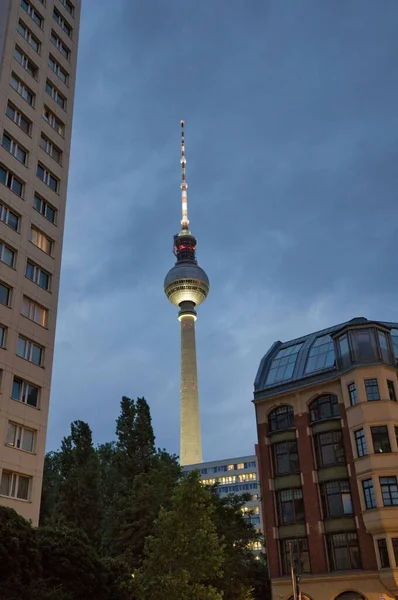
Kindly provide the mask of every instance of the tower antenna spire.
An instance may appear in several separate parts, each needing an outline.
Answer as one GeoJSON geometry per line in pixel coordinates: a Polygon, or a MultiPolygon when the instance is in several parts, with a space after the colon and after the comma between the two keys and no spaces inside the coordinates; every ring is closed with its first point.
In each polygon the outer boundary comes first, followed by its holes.
{"type": "Polygon", "coordinates": [[[186,179],[186,165],[185,146],[185,142],[184,131],[185,121],[181,120],[180,125],[181,123],[181,167],[182,177],[180,186],[181,190],[182,198],[182,218],[181,222],[182,230],[188,231],[189,229],[188,209],[187,192],[188,185],[186,179]]]}

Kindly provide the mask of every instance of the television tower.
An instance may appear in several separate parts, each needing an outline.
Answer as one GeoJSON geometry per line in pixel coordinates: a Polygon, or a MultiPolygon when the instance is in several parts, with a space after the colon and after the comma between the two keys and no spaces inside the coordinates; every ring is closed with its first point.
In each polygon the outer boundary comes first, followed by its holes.
{"type": "Polygon", "coordinates": [[[189,228],[187,197],[186,164],[184,130],[184,121],[181,121],[181,161],[182,178],[181,182],[182,210],[181,231],[174,236],[174,247],[173,251],[177,259],[175,265],[167,274],[164,283],[164,291],[169,301],[179,308],[178,318],[181,324],[181,376],[180,399],[180,462],[181,466],[203,462],[202,451],[199,404],[197,367],[195,333],[195,323],[197,316],[195,308],[205,300],[209,291],[209,280],[204,270],[198,266],[195,253],[196,241],[189,228]]]}

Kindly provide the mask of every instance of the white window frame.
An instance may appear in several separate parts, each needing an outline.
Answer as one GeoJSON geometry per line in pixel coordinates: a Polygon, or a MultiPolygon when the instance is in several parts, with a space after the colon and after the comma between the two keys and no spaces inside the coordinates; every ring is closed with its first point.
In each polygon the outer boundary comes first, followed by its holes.
{"type": "Polygon", "coordinates": [[[21,378],[16,376],[13,377],[11,392],[11,399],[22,403],[33,408],[38,408],[40,401],[40,388],[21,378]],[[28,403],[29,389],[30,388],[37,390],[37,399],[35,405],[28,403]],[[19,397],[15,398],[12,394],[15,381],[20,386],[20,390],[19,397]]]}
{"type": "Polygon", "coordinates": [[[16,355],[19,357],[24,359],[37,366],[42,366],[44,359],[44,347],[38,344],[26,337],[19,334],[17,341],[16,355]],[[34,351],[37,348],[40,352],[40,362],[36,362],[32,360],[34,351]],[[20,341],[24,342],[24,349],[22,354],[18,353],[19,348],[18,348],[20,341]]]}
{"type": "Polygon", "coordinates": [[[43,112],[43,119],[62,137],[64,137],[65,133],[65,127],[64,123],[61,122],[52,111],[45,106],[44,105],[43,112]],[[48,115],[48,119],[47,117],[46,115],[48,115]]]}
{"type": "Polygon", "coordinates": [[[53,191],[56,193],[59,193],[60,184],[60,180],[49,170],[41,163],[38,163],[36,173],[38,178],[53,191]],[[51,185],[50,185],[52,178],[56,184],[55,190],[51,185]],[[43,173],[43,178],[39,175],[39,171],[40,169],[43,173]]]}
{"type": "Polygon", "coordinates": [[[30,137],[30,135],[32,124],[30,120],[22,113],[9,101],[8,101],[6,109],[6,113],[7,117],[19,127],[21,131],[30,137]],[[27,128],[27,132],[21,126],[22,120],[26,122],[27,128]],[[13,116],[10,116],[8,109],[13,110],[13,116]]]}
{"type": "Polygon", "coordinates": [[[41,135],[39,144],[41,148],[59,164],[62,164],[62,153],[61,149],[57,146],[42,133],[41,135]],[[57,157],[58,154],[58,159],[57,157]]]}
{"type": "Polygon", "coordinates": [[[0,200],[0,221],[4,223],[14,231],[19,232],[20,226],[20,215],[19,215],[2,202],[0,200]],[[10,224],[10,215],[11,215],[16,218],[17,222],[17,227],[15,228],[11,225],[10,224]]]}
{"type": "Polygon", "coordinates": [[[67,12],[73,17],[74,17],[75,6],[68,0],[60,0],[60,2],[64,7],[67,12]]]}
{"type": "Polygon", "coordinates": [[[1,324],[0,325],[0,347],[1,349],[5,349],[6,348],[7,330],[8,328],[5,326],[1,324]]]}
{"type": "Polygon", "coordinates": [[[43,23],[44,19],[43,18],[37,10],[26,0],[21,0],[21,6],[25,11],[32,19],[33,21],[38,27],[42,29],[43,27],[43,23]]]}
{"type": "Polygon", "coordinates": [[[28,277],[26,273],[28,269],[25,269],[25,276],[31,281],[43,289],[47,291],[50,291],[51,285],[51,275],[47,270],[43,269],[36,264],[32,261],[28,259],[27,262],[26,267],[29,265],[33,267],[33,278],[28,277]],[[40,285],[40,274],[43,273],[47,276],[48,283],[48,287],[44,287],[40,285]]]}
{"type": "Polygon", "coordinates": [[[33,206],[36,211],[44,217],[51,223],[54,225],[58,224],[57,223],[57,218],[58,210],[52,205],[41,197],[39,194],[35,193],[34,196],[34,201],[33,206]],[[50,219],[47,215],[47,209],[48,207],[53,211],[54,215],[54,220],[50,219]],[[35,200],[39,201],[40,203],[40,211],[35,204],[35,200]]]}
{"type": "Polygon", "coordinates": [[[23,426],[19,424],[12,421],[8,421],[7,425],[6,440],[5,445],[26,452],[34,454],[35,449],[36,435],[36,431],[32,429],[23,426]],[[25,436],[28,432],[32,436],[31,443],[31,448],[27,449],[24,445],[25,436]]]}
{"type": "Polygon", "coordinates": [[[73,30],[72,26],[68,24],[68,22],[54,6],[53,13],[53,18],[55,21],[69,38],[72,38],[73,30]]]}
{"type": "Polygon", "coordinates": [[[17,253],[14,249],[0,239],[0,262],[1,262],[12,268],[15,268],[16,259],[17,253]],[[11,264],[3,259],[7,251],[12,255],[12,259],[11,264]]]}
{"type": "Polygon", "coordinates": [[[46,83],[45,90],[50,97],[65,111],[66,111],[66,107],[67,101],[64,95],[52,84],[50,80],[47,80],[46,83]]]}
{"type": "Polygon", "coordinates": [[[44,252],[50,256],[52,256],[54,245],[54,241],[36,227],[32,225],[30,231],[30,241],[37,247],[44,252]]]}
{"type": "Polygon", "coordinates": [[[12,191],[19,197],[23,198],[25,185],[24,182],[17,177],[9,170],[3,165],[0,162],[0,170],[4,171],[6,175],[5,177],[5,181],[0,180],[0,184],[1,183],[7,187],[12,191]],[[15,181],[16,182],[21,186],[21,192],[20,194],[15,190],[13,185],[15,181]]]}
{"type": "Polygon", "coordinates": [[[12,71],[10,82],[11,87],[32,107],[34,107],[35,101],[35,95],[33,91],[29,88],[23,84],[19,77],[12,71]]]}
{"type": "Polygon", "coordinates": [[[21,314],[25,317],[39,325],[44,328],[47,328],[48,318],[48,309],[43,306],[30,298],[24,295],[22,299],[21,310],[21,314]]]}
{"type": "Polygon", "coordinates": [[[40,55],[41,48],[41,44],[37,37],[36,37],[24,23],[20,18],[17,26],[17,30],[23,38],[36,53],[40,55]]]}
{"type": "Polygon", "coordinates": [[[22,164],[26,166],[28,161],[28,151],[13,138],[8,132],[4,130],[3,133],[1,145],[4,148],[22,164]],[[8,138],[10,147],[8,148],[4,144],[4,137],[8,138]],[[24,160],[20,160],[19,151],[24,154],[24,160]]]}
{"type": "Polygon", "coordinates": [[[6,497],[14,498],[23,501],[29,501],[31,496],[32,478],[26,475],[21,474],[9,471],[3,468],[0,483],[0,495],[6,497]],[[28,487],[27,498],[19,496],[19,490],[20,478],[28,479],[28,487]],[[2,493],[3,481],[4,474],[11,476],[9,488],[9,492],[6,494],[2,493]]]}
{"type": "Polygon", "coordinates": [[[69,77],[69,73],[58,63],[54,57],[50,54],[49,56],[48,65],[49,67],[65,85],[68,85],[69,77]]]}
{"type": "Polygon", "coordinates": [[[17,44],[14,50],[14,58],[22,67],[33,79],[37,80],[38,68],[23,51],[17,44]]]}
{"type": "Polygon", "coordinates": [[[53,44],[64,58],[69,61],[70,61],[70,57],[71,53],[70,49],[68,48],[56,33],[52,30],[50,35],[50,39],[53,44]]]}

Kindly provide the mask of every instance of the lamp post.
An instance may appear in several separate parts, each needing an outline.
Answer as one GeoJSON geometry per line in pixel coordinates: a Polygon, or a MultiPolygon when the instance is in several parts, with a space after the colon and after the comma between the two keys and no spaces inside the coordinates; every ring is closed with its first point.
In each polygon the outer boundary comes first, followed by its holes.
{"type": "Polygon", "coordinates": [[[289,542],[289,555],[291,571],[291,575],[293,594],[293,600],[301,600],[301,591],[299,587],[299,583],[301,579],[301,576],[295,572],[295,568],[293,554],[293,547],[291,542],[289,542]]]}

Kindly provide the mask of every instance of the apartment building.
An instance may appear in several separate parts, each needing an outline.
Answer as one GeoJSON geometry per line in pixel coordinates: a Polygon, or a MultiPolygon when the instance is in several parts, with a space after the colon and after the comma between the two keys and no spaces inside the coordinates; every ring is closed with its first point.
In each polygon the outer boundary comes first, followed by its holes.
{"type": "Polygon", "coordinates": [[[262,505],[268,560],[274,598],[283,600],[293,597],[291,574],[291,548],[295,571],[300,579],[301,599],[340,600],[391,600],[398,596],[398,412],[397,393],[398,324],[368,320],[361,317],[284,343],[276,342],[262,359],[255,382],[254,402],[258,429],[258,454],[260,478],[263,490],[262,505]]]}
{"type": "Polygon", "coordinates": [[[80,0],[0,0],[0,505],[10,506],[34,524],[38,524],[54,346],[69,161],[76,69],[80,6],[80,0]]]}

